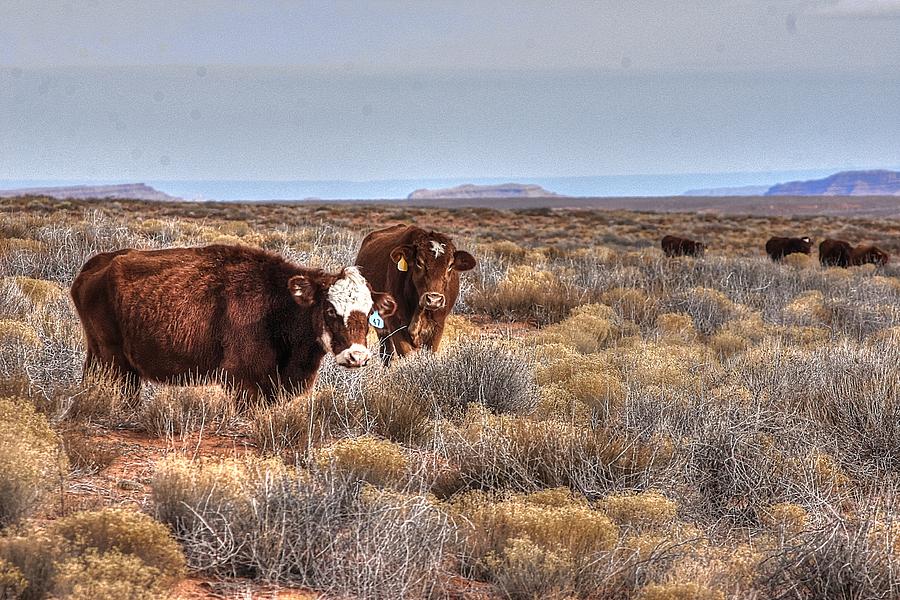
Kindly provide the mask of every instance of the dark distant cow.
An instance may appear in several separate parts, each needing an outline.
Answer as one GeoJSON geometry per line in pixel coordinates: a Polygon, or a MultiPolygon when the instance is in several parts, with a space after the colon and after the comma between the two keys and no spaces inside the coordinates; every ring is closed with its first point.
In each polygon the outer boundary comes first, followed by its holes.
{"type": "Polygon", "coordinates": [[[789,254],[800,253],[808,255],[811,253],[812,241],[809,237],[795,238],[797,237],[771,237],[765,245],[766,252],[773,261],[780,261],[789,254]]]}
{"type": "Polygon", "coordinates": [[[670,257],[683,256],[702,256],[706,249],[705,243],[694,241],[689,239],[671,235],[667,235],[662,238],[661,243],[662,248],[665,254],[670,257]]]}
{"type": "Polygon", "coordinates": [[[831,239],[827,239],[819,244],[819,261],[824,266],[834,266],[846,268],[850,263],[850,257],[853,249],[850,243],[842,240],[831,239]]]}
{"type": "Polygon", "coordinates": [[[859,246],[853,249],[851,253],[849,262],[851,266],[860,266],[869,263],[879,266],[883,266],[887,264],[889,260],[889,256],[887,253],[875,246],[868,245],[866,246],[859,246]]]}
{"type": "Polygon", "coordinates": [[[356,261],[365,277],[378,289],[384,289],[396,299],[397,309],[393,315],[384,315],[384,325],[377,330],[382,343],[383,358],[387,363],[393,353],[403,356],[419,348],[438,349],[444,329],[445,320],[452,309],[459,292],[459,273],[473,269],[476,264],[475,258],[467,252],[457,250],[450,238],[443,234],[413,226],[399,224],[369,234],[362,242],[356,261]]]}
{"type": "Polygon", "coordinates": [[[97,366],[107,367],[121,377],[127,394],[134,396],[142,380],[179,383],[190,377],[215,376],[254,396],[274,397],[280,390],[305,390],[311,388],[325,353],[332,352],[340,366],[361,367],[371,359],[366,343],[369,316],[375,310],[386,317],[394,313],[395,303],[389,294],[374,292],[354,266],[334,274],[295,265],[272,253],[241,246],[212,245],[205,247],[142,251],[130,249],[96,255],[86,263],[72,285],[72,296],[88,342],[84,370],[97,366]]]}

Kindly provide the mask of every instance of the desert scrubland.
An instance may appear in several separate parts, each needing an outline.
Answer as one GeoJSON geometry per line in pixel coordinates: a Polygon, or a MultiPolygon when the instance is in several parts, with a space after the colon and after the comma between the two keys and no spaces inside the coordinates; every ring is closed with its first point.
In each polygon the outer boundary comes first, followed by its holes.
{"type": "Polygon", "coordinates": [[[278,589],[338,598],[641,598],[647,600],[703,598],[891,598],[900,595],[900,303],[900,267],[822,268],[814,256],[791,255],[781,264],[770,263],[761,248],[770,235],[806,235],[872,243],[900,255],[900,218],[782,217],[550,209],[508,210],[346,205],[78,202],[28,198],[0,201],[0,598],[145,598],[276,593],[278,589]],[[401,221],[444,231],[479,260],[478,268],[464,276],[461,296],[439,352],[351,371],[325,361],[314,390],[266,405],[231,396],[213,381],[193,381],[191,386],[144,385],[139,402],[126,402],[107,372],[81,373],[85,342],[67,290],[84,261],[98,251],[222,243],[261,246],[301,264],[333,269],[350,264],[365,233],[401,221]],[[704,240],[710,248],[704,258],[665,258],[657,242],[667,232],[704,240]]]}

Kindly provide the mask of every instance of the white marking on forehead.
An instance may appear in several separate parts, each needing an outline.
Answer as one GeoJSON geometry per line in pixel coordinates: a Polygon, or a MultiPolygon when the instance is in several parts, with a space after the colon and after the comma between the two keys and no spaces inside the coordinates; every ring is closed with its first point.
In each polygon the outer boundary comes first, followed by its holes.
{"type": "Polygon", "coordinates": [[[373,306],[373,301],[366,281],[356,267],[347,267],[344,271],[344,276],[333,284],[329,289],[327,297],[339,315],[343,317],[344,323],[348,324],[350,314],[355,311],[361,312],[367,317],[373,306]]]}
{"type": "Polygon", "coordinates": [[[435,240],[430,240],[431,250],[434,254],[436,259],[445,253],[445,249],[446,245],[445,243],[441,243],[435,240]]]}

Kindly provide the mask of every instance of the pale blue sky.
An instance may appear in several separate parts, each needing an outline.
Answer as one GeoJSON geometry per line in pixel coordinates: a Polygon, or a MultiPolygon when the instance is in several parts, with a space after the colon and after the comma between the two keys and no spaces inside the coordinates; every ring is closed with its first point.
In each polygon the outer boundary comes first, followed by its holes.
{"type": "Polygon", "coordinates": [[[0,0],[0,179],[170,180],[177,179],[400,179],[555,176],[781,170],[897,166],[900,159],[900,0],[783,1],[485,2],[35,2],[0,0]]]}

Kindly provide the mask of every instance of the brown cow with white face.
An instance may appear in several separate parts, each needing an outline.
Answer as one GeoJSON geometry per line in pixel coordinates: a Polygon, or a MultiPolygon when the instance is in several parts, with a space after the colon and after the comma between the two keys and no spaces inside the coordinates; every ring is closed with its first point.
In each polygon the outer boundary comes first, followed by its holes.
{"type": "Polygon", "coordinates": [[[367,280],[375,287],[385,290],[395,298],[398,310],[391,316],[381,315],[384,319],[384,326],[378,329],[386,361],[393,352],[403,356],[419,348],[438,349],[447,317],[456,301],[459,291],[459,273],[474,268],[477,260],[468,252],[457,250],[450,237],[437,232],[400,224],[370,233],[362,242],[356,261],[367,280]]]}
{"type": "Polygon", "coordinates": [[[86,369],[99,365],[109,367],[122,377],[127,394],[135,394],[142,380],[178,383],[189,377],[216,376],[253,395],[274,396],[281,390],[303,390],[311,388],[324,355],[331,351],[339,365],[350,368],[364,366],[372,356],[366,345],[369,316],[376,310],[383,315],[392,315],[396,305],[389,294],[373,292],[358,270],[350,266],[335,274],[298,266],[270,253],[243,246],[212,245],[205,247],[142,251],[129,249],[96,255],[86,263],[72,285],[72,297],[83,326],[87,342],[86,369]]]}

